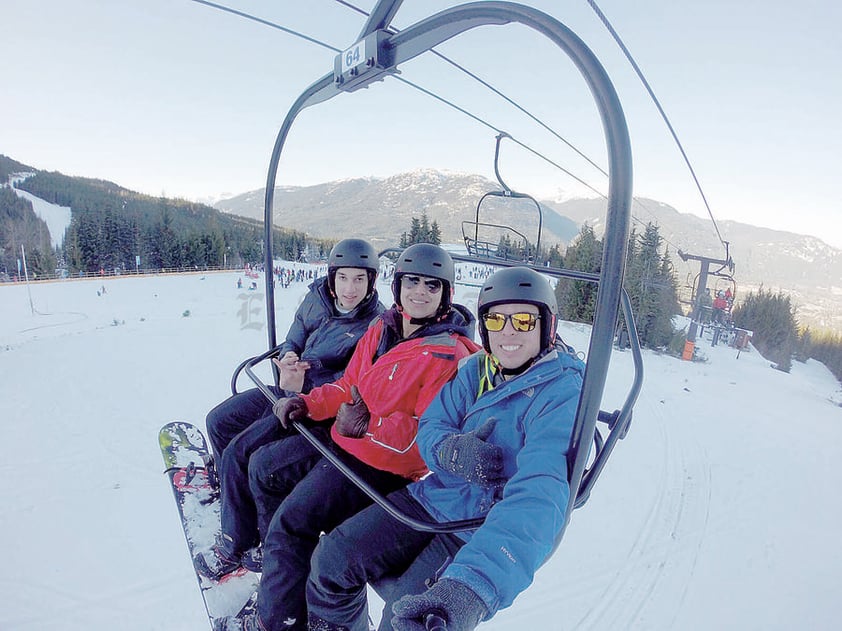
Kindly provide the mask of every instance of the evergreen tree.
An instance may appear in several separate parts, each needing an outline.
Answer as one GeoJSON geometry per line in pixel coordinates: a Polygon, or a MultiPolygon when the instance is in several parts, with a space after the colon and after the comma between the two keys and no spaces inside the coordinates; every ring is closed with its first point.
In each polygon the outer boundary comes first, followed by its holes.
{"type": "Polygon", "coordinates": [[[409,236],[409,245],[422,242],[422,237],[421,224],[419,218],[415,217],[411,217],[411,226],[409,236]]]}
{"type": "Polygon", "coordinates": [[[501,258],[506,259],[510,259],[517,258],[514,246],[510,237],[508,234],[502,234],[498,243],[496,255],[501,258]]]}
{"type": "Polygon", "coordinates": [[[403,232],[400,241],[400,246],[404,248],[417,243],[431,243],[439,246],[441,242],[441,231],[436,221],[431,224],[425,211],[423,212],[420,218],[412,216],[411,220],[411,224],[409,233],[403,232]]]}
{"type": "Polygon", "coordinates": [[[165,200],[162,197],[161,202],[159,222],[152,228],[150,262],[155,267],[166,269],[176,268],[180,266],[182,261],[181,246],[173,228],[173,219],[165,200]]]}
{"type": "Polygon", "coordinates": [[[564,258],[564,254],[562,253],[558,244],[554,244],[546,254],[542,255],[542,259],[552,267],[565,267],[564,258]]]}
{"type": "Polygon", "coordinates": [[[422,242],[430,243],[430,229],[429,220],[426,212],[423,212],[420,223],[419,238],[422,242]]]}
{"type": "Polygon", "coordinates": [[[672,318],[680,312],[677,290],[677,283],[666,251],[662,256],[660,251],[663,240],[656,225],[649,223],[639,237],[632,230],[629,246],[629,255],[626,272],[625,287],[629,295],[641,344],[650,348],[663,348],[668,346],[673,335],[672,318]]]}
{"type": "Polygon", "coordinates": [[[841,383],[842,381],[842,335],[829,331],[813,332],[807,342],[809,358],[810,357],[822,362],[841,383]]]}
{"type": "MultiPolygon", "coordinates": [[[[556,286],[556,292],[561,318],[566,320],[591,323],[594,317],[598,287],[597,283],[586,281],[576,280],[561,277],[556,286]]],[[[586,224],[581,228],[578,236],[568,248],[563,260],[563,268],[585,272],[600,273],[603,243],[596,238],[593,228],[586,224]]]]}
{"type": "Polygon", "coordinates": [[[0,271],[12,276],[17,274],[17,262],[21,257],[21,246],[23,246],[26,256],[27,268],[30,274],[41,276],[53,274],[56,266],[56,257],[52,247],[49,230],[45,222],[36,215],[29,201],[18,196],[10,187],[0,187],[0,271]]]}
{"type": "Polygon", "coordinates": [[[807,361],[810,357],[810,353],[812,345],[812,335],[809,327],[808,327],[797,334],[797,340],[795,353],[796,355],[796,359],[802,363],[807,361]]]}
{"type": "Polygon", "coordinates": [[[789,372],[797,338],[797,325],[794,308],[789,297],[780,292],[774,294],[761,286],[757,293],[751,292],[740,305],[734,308],[732,315],[736,327],[753,331],[752,343],[764,357],[777,363],[775,367],[785,372],[789,372]]]}
{"type": "MultiPolygon", "coordinates": [[[[260,222],[224,214],[210,207],[186,201],[151,197],[132,192],[105,181],[69,177],[56,173],[41,172],[20,183],[20,187],[50,202],[72,207],[72,218],[61,257],[71,266],[71,271],[95,272],[100,269],[135,268],[135,256],[140,256],[142,268],[189,268],[224,265],[227,257],[229,263],[261,262],[263,249],[263,229],[260,222]]],[[[304,234],[286,230],[274,230],[273,236],[274,253],[293,259],[301,252],[323,240],[308,240],[304,234]]]]}
{"type": "Polygon", "coordinates": [[[430,233],[430,240],[429,242],[435,245],[441,245],[441,231],[440,227],[437,222],[438,221],[433,221],[431,226],[430,233]]]}

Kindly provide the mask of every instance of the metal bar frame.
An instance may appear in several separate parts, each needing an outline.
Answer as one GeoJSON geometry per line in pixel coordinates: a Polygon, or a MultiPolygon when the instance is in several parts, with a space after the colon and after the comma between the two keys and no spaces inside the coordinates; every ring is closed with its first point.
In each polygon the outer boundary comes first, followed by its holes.
{"type": "MultiPolygon", "coordinates": [[[[582,40],[556,19],[536,9],[509,2],[489,1],[471,3],[446,9],[395,34],[384,32],[378,59],[386,65],[386,72],[373,75],[371,81],[382,80],[399,65],[460,34],[476,27],[517,23],[528,27],[550,39],[568,56],[581,73],[593,96],[603,125],[608,155],[609,191],[601,273],[593,279],[600,285],[582,389],[568,455],[570,496],[566,518],[568,522],[573,509],[583,504],[608,455],[600,461],[596,472],[593,466],[587,480],[583,483],[590,445],[594,438],[611,355],[615,328],[622,300],[631,340],[637,340],[628,300],[622,297],[632,195],[632,161],[628,129],[616,91],[601,64],[582,40]]],[[[274,262],[272,244],[274,190],[282,150],[293,123],[302,110],[337,96],[344,91],[330,72],[311,84],[294,103],[284,119],[273,148],[268,171],[264,205],[265,257],[266,269],[271,270],[274,262]]],[[[386,30],[402,0],[379,0],[358,40],[378,30],[386,30]]],[[[277,345],[274,304],[274,289],[270,273],[266,273],[267,335],[270,350],[277,345]]],[[[635,361],[638,371],[630,396],[619,415],[621,430],[627,429],[633,404],[642,382],[642,362],[635,361]]],[[[247,363],[246,372],[271,400],[275,396],[251,371],[247,363]]],[[[616,440],[613,429],[600,453],[609,453],[616,440]]],[[[361,480],[354,481],[382,506],[385,498],[366,489],[361,480]]],[[[300,423],[295,425],[305,437],[313,438],[300,423]]],[[[448,527],[441,524],[430,530],[449,533],[448,527]]],[[[408,516],[394,515],[406,523],[413,521],[408,516]]],[[[499,265],[500,261],[487,260],[488,264],[499,265]]],[[[427,530],[424,524],[409,524],[427,530]]],[[[472,257],[472,262],[484,262],[472,257]]],[[[535,268],[548,273],[546,268],[535,268]]]]}

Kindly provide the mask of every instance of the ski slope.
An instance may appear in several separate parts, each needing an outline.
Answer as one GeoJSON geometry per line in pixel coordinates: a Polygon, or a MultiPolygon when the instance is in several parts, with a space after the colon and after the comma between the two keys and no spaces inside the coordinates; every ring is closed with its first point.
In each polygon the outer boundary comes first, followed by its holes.
{"type": "MultiPolygon", "coordinates": [[[[203,424],[206,411],[227,395],[232,370],[243,358],[266,350],[263,290],[236,289],[237,272],[96,280],[71,280],[31,285],[0,285],[0,412],[3,434],[0,468],[0,522],[4,567],[0,577],[0,629],[7,631],[151,631],[194,631],[206,628],[206,619],[157,446],[157,429],[172,418],[203,424]]],[[[757,353],[700,344],[709,361],[690,364],[645,351],[646,378],[628,438],[620,443],[586,506],[575,513],[561,547],[515,604],[479,628],[490,631],[520,628],[567,630],[837,629],[842,612],[842,549],[837,541],[842,518],[840,458],[842,454],[842,390],[827,370],[817,362],[795,363],[791,375],[775,371],[757,353]]],[[[631,379],[631,354],[616,352],[603,407],[618,408],[631,379]]],[[[284,334],[306,285],[276,291],[279,330],[284,334]]],[[[562,333],[577,349],[586,350],[588,327],[563,324],[562,333]]],[[[477,288],[460,286],[456,299],[474,309],[477,288]]],[[[380,285],[381,296],[390,297],[388,285],[380,285]]]]}

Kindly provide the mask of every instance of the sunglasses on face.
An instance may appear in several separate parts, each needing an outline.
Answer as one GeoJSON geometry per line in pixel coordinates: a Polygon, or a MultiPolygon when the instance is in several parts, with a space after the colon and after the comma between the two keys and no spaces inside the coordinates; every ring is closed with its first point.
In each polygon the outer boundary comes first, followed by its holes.
{"type": "MultiPolygon", "coordinates": [[[[423,282],[428,292],[433,293],[438,293],[442,288],[442,281],[438,279],[425,279],[423,282]]],[[[409,289],[417,287],[422,281],[420,277],[416,276],[404,275],[401,280],[402,283],[406,283],[405,288],[409,289]]]]}
{"type": "Polygon", "coordinates": [[[505,314],[493,312],[489,312],[483,315],[483,321],[487,330],[493,332],[498,332],[503,330],[507,321],[511,321],[512,326],[516,332],[528,332],[534,330],[540,315],[526,312],[522,312],[511,314],[505,314]]]}

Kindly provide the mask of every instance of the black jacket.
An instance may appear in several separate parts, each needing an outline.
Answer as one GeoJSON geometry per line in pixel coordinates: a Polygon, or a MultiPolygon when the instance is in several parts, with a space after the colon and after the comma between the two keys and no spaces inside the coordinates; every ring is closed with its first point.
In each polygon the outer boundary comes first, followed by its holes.
{"type": "Polygon", "coordinates": [[[376,290],[352,311],[346,314],[340,314],[335,307],[334,299],[330,296],[326,277],[321,277],[312,283],[296,313],[284,343],[279,346],[281,358],[288,350],[297,353],[300,359],[311,364],[306,374],[302,391],[307,394],[312,388],[337,380],[343,373],[358,341],[373,320],[386,310],[380,302],[376,290]]]}

